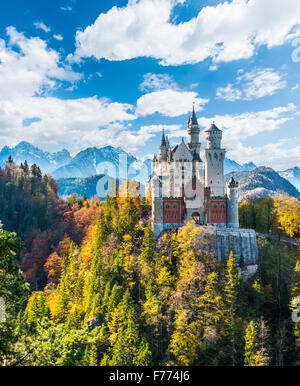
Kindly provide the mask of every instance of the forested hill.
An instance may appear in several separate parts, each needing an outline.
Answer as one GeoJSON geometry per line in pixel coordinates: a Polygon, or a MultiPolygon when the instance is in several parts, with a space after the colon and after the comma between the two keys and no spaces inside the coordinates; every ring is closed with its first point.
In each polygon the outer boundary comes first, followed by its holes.
{"type": "MultiPolygon", "coordinates": [[[[129,365],[247,365],[293,365],[300,361],[300,323],[294,323],[291,317],[293,309],[292,300],[300,296],[300,249],[286,248],[262,238],[258,240],[260,261],[258,271],[249,281],[243,280],[244,262],[236,259],[232,250],[226,262],[217,262],[211,249],[211,227],[200,227],[191,221],[177,231],[169,230],[158,240],[154,238],[147,216],[149,209],[147,200],[122,194],[102,201],[70,196],[67,203],[57,197],[57,186],[50,176],[43,176],[35,165],[30,169],[25,165],[18,166],[10,162],[1,173],[1,201],[6,205],[1,216],[10,230],[18,220],[23,222],[19,212],[25,206],[32,217],[32,227],[29,221],[19,230],[26,244],[20,254],[20,240],[0,226],[0,297],[4,298],[7,306],[7,320],[1,323],[0,346],[0,365],[64,365],[68,366],[129,365]],[[16,256],[20,256],[21,264],[31,282],[30,292],[23,274],[15,263],[16,256]]],[[[274,226],[288,229],[290,206],[281,204],[279,209],[274,203],[274,226]]],[[[126,183],[124,187],[127,192],[138,185],[126,183]]],[[[300,203],[294,203],[293,212],[299,212],[300,203]]],[[[248,219],[248,206],[244,217],[248,219]]],[[[282,203],[289,201],[282,197],[282,203]]]]}
{"type": "MultiPolygon", "coordinates": [[[[16,232],[23,242],[23,246],[18,256],[18,260],[32,287],[36,289],[42,288],[46,283],[46,278],[44,267],[46,260],[53,248],[65,239],[80,242],[84,234],[84,229],[89,225],[90,219],[89,214],[83,213],[84,218],[81,217],[82,200],[78,199],[75,205],[70,206],[67,202],[58,197],[58,185],[51,175],[42,175],[40,168],[34,164],[29,168],[26,162],[19,166],[10,159],[6,164],[5,168],[0,170],[0,220],[6,230],[16,232]]],[[[93,218],[93,205],[91,205],[90,214],[93,218]]]]}

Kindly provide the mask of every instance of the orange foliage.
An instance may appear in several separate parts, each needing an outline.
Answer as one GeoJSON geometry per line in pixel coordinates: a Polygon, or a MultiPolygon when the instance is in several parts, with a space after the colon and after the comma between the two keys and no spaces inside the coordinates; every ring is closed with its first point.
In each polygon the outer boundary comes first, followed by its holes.
{"type": "Polygon", "coordinates": [[[47,274],[48,282],[48,283],[52,282],[53,283],[58,283],[61,275],[61,265],[62,259],[56,252],[52,252],[54,253],[50,254],[44,266],[44,268],[47,274]]]}
{"type": "Polygon", "coordinates": [[[132,198],[134,202],[137,207],[140,203],[140,188],[139,184],[135,181],[130,180],[126,180],[119,186],[118,191],[117,200],[119,204],[124,204],[127,198],[132,198]]]}

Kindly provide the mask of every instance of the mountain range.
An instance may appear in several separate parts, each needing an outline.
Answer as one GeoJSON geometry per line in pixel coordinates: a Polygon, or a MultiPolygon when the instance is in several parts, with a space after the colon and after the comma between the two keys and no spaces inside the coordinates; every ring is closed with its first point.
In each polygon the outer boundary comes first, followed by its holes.
{"type": "Polygon", "coordinates": [[[68,164],[71,162],[72,158],[69,152],[65,149],[55,153],[50,153],[42,150],[25,141],[19,142],[19,144],[12,148],[5,146],[2,149],[0,153],[0,165],[2,168],[10,155],[16,163],[20,164],[26,160],[30,166],[33,164],[37,164],[41,168],[44,173],[51,173],[58,168],[68,164]]]}
{"type": "MultiPolygon", "coordinates": [[[[7,159],[10,155],[16,163],[20,163],[26,160],[29,165],[38,164],[44,173],[51,173],[61,187],[60,194],[65,195],[75,192],[79,195],[86,194],[89,198],[95,194],[97,185],[104,175],[121,179],[134,179],[144,185],[151,172],[152,160],[148,159],[143,161],[119,147],[107,146],[101,148],[91,147],[81,151],[73,157],[66,149],[53,153],[42,150],[24,141],[12,148],[5,146],[0,152],[0,167],[4,166],[7,159]]],[[[233,175],[240,182],[240,199],[250,195],[263,196],[269,194],[285,193],[295,197],[299,197],[300,183],[300,168],[296,167],[282,171],[277,172],[270,168],[258,167],[252,162],[240,164],[226,157],[224,164],[224,170],[227,180],[233,175]]],[[[143,192],[144,186],[140,186],[143,192]]]]}
{"type": "MultiPolygon", "coordinates": [[[[50,153],[42,150],[24,141],[12,148],[7,146],[3,147],[0,153],[0,165],[2,168],[10,155],[16,163],[20,163],[26,160],[30,166],[35,163],[41,168],[44,173],[51,173],[56,179],[69,178],[84,178],[103,173],[105,168],[112,168],[108,163],[113,165],[117,168],[119,164],[119,158],[123,161],[127,158],[127,170],[130,175],[136,175],[138,170],[142,174],[141,178],[146,179],[144,175],[150,171],[152,160],[148,159],[142,162],[131,154],[126,152],[120,147],[116,148],[112,146],[108,146],[101,148],[91,147],[81,151],[72,158],[68,150],[64,149],[56,153],[50,153]]],[[[241,165],[234,161],[226,158],[224,165],[225,174],[232,172],[251,171],[257,167],[252,162],[241,165]]],[[[109,174],[115,173],[113,168],[109,174]]]]}
{"type": "Polygon", "coordinates": [[[298,167],[293,167],[295,168],[288,169],[284,171],[279,172],[279,173],[283,178],[288,179],[300,192],[300,168],[298,167]]]}
{"type": "Polygon", "coordinates": [[[300,194],[296,187],[278,173],[270,168],[264,167],[260,167],[251,171],[247,171],[230,173],[225,176],[225,180],[228,181],[232,177],[239,182],[239,200],[240,202],[250,198],[265,197],[270,195],[272,196],[280,194],[286,194],[293,197],[300,198],[300,194]]]}

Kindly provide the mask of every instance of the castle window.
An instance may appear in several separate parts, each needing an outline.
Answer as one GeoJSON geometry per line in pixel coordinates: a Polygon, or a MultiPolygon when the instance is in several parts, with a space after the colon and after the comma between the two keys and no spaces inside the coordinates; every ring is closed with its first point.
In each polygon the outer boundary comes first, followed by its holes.
{"type": "Polygon", "coordinates": [[[215,219],[217,219],[217,215],[215,213],[213,217],[215,219]]]}
{"type": "Polygon", "coordinates": [[[168,205],[167,203],[165,206],[166,209],[169,209],[170,207],[169,203],[168,205]]]}
{"type": "Polygon", "coordinates": [[[221,209],[223,209],[225,208],[224,204],[221,204],[220,208],[221,206],[221,209]]]}
{"type": "Polygon", "coordinates": [[[168,220],[169,219],[169,215],[166,215],[166,220],[168,220]]]}
{"type": "Polygon", "coordinates": [[[218,209],[218,204],[214,204],[213,207],[214,209],[218,209]]]}
{"type": "Polygon", "coordinates": [[[177,217],[178,216],[174,215],[174,219],[177,219],[177,217]]]}
{"type": "Polygon", "coordinates": [[[173,204],[173,209],[177,209],[177,204],[173,204]]]}

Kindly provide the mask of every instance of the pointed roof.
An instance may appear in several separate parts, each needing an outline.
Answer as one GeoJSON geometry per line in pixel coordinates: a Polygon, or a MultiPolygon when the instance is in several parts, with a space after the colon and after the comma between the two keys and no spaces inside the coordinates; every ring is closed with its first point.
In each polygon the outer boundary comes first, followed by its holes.
{"type": "Polygon", "coordinates": [[[212,123],[209,129],[208,129],[204,132],[216,131],[220,131],[221,133],[221,130],[214,124],[216,123],[212,123]]]}
{"type": "Polygon", "coordinates": [[[193,125],[198,125],[198,121],[196,115],[194,107],[194,104],[193,106],[192,114],[191,119],[192,126],[193,125]]]}
{"type": "Polygon", "coordinates": [[[169,140],[167,134],[165,137],[167,147],[169,148],[170,146],[169,140]]]}
{"type": "Polygon", "coordinates": [[[166,141],[164,131],[164,130],[163,128],[161,142],[160,146],[166,146],[166,141]]]}

